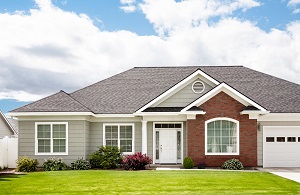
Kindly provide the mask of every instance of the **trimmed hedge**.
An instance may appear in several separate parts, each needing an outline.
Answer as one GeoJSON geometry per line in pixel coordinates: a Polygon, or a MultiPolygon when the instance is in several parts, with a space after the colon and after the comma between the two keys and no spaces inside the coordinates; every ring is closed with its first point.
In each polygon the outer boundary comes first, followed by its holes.
{"type": "Polygon", "coordinates": [[[192,159],[190,157],[186,157],[185,159],[184,157],[183,165],[185,169],[192,169],[194,167],[194,163],[192,159]]]}
{"type": "Polygon", "coordinates": [[[33,159],[26,156],[20,156],[16,161],[17,165],[16,170],[18,172],[32,172],[37,171],[37,165],[39,164],[37,160],[38,159],[33,159]]]}

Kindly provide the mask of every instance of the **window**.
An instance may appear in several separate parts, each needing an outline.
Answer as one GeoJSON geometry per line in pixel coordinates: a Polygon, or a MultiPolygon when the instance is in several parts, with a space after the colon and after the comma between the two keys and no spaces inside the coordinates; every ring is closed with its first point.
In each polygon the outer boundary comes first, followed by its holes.
{"type": "Polygon", "coordinates": [[[287,137],[287,142],[296,142],[296,137],[287,137]]]}
{"type": "Polygon", "coordinates": [[[239,122],[235,120],[228,118],[215,118],[217,119],[212,119],[208,121],[206,121],[205,126],[206,130],[205,135],[206,136],[205,141],[205,145],[206,149],[205,154],[208,155],[238,155],[239,153],[239,122]]]}
{"type": "Polygon", "coordinates": [[[134,153],[134,125],[132,124],[104,124],[104,139],[103,141],[105,146],[116,146],[120,148],[122,152],[126,154],[130,153],[134,153]]]}
{"type": "Polygon", "coordinates": [[[43,123],[36,123],[35,126],[35,135],[36,140],[35,145],[35,153],[38,155],[51,155],[55,154],[58,155],[67,155],[68,153],[68,123],[54,122],[52,123],[47,122],[43,123]]]}
{"type": "Polygon", "coordinates": [[[275,142],[275,138],[273,137],[266,137],[266,142],[275,142]]]}
{"type": "Polygon", "coordinates": [[[285,142],[285,137],[277,137],[277,142],[285,142]]]}

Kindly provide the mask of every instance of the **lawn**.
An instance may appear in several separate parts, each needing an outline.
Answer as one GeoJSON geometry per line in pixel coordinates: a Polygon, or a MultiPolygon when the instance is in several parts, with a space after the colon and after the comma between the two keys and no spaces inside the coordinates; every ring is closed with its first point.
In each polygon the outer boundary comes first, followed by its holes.
{"type": "Polygon", "coordinates": [[[117,171],[95,170],[89,170],[87,171],[74,171],[38,172],[20,175],[4,175],[0,176],[0,194],[300,194],[300,184],[265,172],[250,172],[228,171],[210,171],[206,170],[202,171],[117,171]]]}

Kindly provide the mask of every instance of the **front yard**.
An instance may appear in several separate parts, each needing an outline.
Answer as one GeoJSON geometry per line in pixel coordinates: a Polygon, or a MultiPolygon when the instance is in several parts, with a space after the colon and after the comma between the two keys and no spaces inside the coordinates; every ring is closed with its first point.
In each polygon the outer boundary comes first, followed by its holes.
{"type": "Polygon", "coordinates": [[[207,170],[201,171],[117,171],[95,170],[90,170],[86,171],[66,171],[38,172],[16,175],[0,175],[0,194],[92,194],[300,194],[300,184],[265,172],[223,171],[211,171],[207,170]]]}

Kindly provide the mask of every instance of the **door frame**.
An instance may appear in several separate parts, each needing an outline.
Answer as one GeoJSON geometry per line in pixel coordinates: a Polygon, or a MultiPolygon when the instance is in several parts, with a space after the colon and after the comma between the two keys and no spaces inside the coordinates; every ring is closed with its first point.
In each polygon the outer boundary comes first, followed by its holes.
{"type": "MultiPolygon", "coordinates": [[[[159,132],[160,129],[167,130],[175,130],[180,132],[181,136],[180,145],[181,143],[181,155],[179,160],[178,158],[176,164],[182,164],[183,162],[183,148],[184,150],[183,143],[183,138],[184,140],[183,131],[183,122],[153,122],[153,164],[161,163],[160,160],[161,159],[156,159],[156,134],[157,130],[159,132]],[[155,124],[181,124],[181,128],[155,128],[155,124]]],[[[177,151],[177,148],[176,149],[177,151]]]]}

